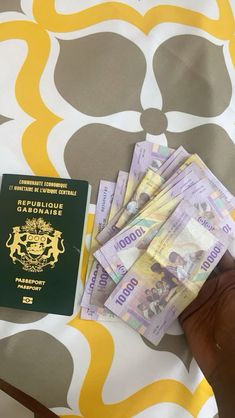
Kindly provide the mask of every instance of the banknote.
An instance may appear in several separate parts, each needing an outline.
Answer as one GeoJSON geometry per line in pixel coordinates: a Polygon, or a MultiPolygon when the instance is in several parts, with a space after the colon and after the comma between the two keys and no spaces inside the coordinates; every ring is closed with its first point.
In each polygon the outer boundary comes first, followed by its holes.
{"type": "Polygon", "coordinates": [[[189,155],[187,151],[181,146],[176,151],[172,152],[170,156],[158,169],[154,174],[149,170],[144,177],[130,200],[124,209],[120,217],[115,225],[117,228],[119,230],[124,227],[128,220],[130,219],[144,207],[145,207],[150,200],[158,191],[164,183],[179,166],[187,159],[189,155]]]}
{"type": "MultiPolygon", "coordinates": [[[[112,321],[116,319],[116,317],[109,309],[104,306],[104,304],[97,306],[99,305],[94,305],[91,300],[97,278],[99,273],[99,270],[101,267],[98,262],[95,266],[95,269],[93,275],[93,281],[87,283],[87,294],[86,299],[83,300],[83,307],[81,304],[81,308],[80,315],[81,319],[91,320],[106,321],[112,321]]],[[[110,292],[114,289],[110,287],[110,292]]],[[[85,287],[84,296],[86,293],[86,289],[85,287]]],[[[111,277],[110,280],[112,281],[111,277]]]]}
{"type": "MultiPolygon", "coordinates": [[[[105,320],[107,316],[110,320],[110,314],[104,306],[104,302],[107,298],[109,294],[113,291],[115,285],[113,281],[107,273],[99,263],[95,279],[93,283],[93,288],[90,299],[90,308],[88,313],[88,319],[105,320]],[[103,309],[97,309],[98,307],[103,309]],[[90,313],[93,312],[93,315],[90,313]]],[[[125,195],[128,173],[123,171],[119,171],[116,184],[114,195],[112,202],[109,218],[110,219],[116,214],[123,205],[125,195]]],[[[86,320],[87,318],[82,317],[86,320]]]]}
{"type": "Polygon", "coordinates": [[[181,194],[190,187],[195,184],[203,178],[204,178],[204,174],[202,170],[196,165],[192,163],[179,175],[171,182],[166,187],[164,182],[162,187],[159,191],[156,196],[152,199],[148,205],[144,207],[142,211],[141,210],[133,220],[132,224],[138,221],[139,218],[145,218],[155,211],[161,206],[168,202],[171,199],[181,194]]]}
{"type": "Polygon", "coordinates": [[[223,211],[225,212],[227,207],[229,212],[231,212],[231,208],[235,207],[235,203],[234,198],[228,190],[221,183],[207,167],[198,156],[195,154],[188,157],[185,161],[168,180],[165,181],[160,189],[160,193],[158,193],[156,197],[138,213],[136,218],[138,218],[144,210],[145,216],[148,216],[148,210],[152,210],[154,207],[154,203],[159,201],[162,196],[178,182],[184,178],[187,177],[190,172],[193,171],[201,178],[206,178],[211,184],[215,193],[215,198],[218,198],[218,206],[220,205],[219,211],[222,210],[221,204],[222,206],[221,199],[223,202],[223,211]]]}
{"type": "MultiPolygon", "coordinates": [[[[234,226],[234,224],[231,220],[231,217],[235,220],[235,198],[225,186],[221,182],[211,171],[197,154],[193,154],[187,159],[183,165],[179,167],[177,171],[175,172],[171,178],[171,180],[175,178],[183,170],[189,165],[193,162],[199,166],[203,171],[206,178],[208,178],[212,186],[216,188],[216,192],[218,197],[220,201],[222,200],[225,207],[229,212],[230,216],[228,216],[228,221],[231,221],[227,224],[234,226]]],[[[235,257],[235,232],[233,227],[232,232],[233,239],[229,246],[229,250],[231,254],[235,257]]],[[[168,180],[165,184],[167,188],[168,180]]],[[[227,229],[228,227],[224,225],[224,228],[227,229]]],[[[230,234],[232,229],[229,229],[230,234]]]]}
{"type": "Polygon", "coordinates": [[[164,180],[157,172],[150,168],[146,173],[137,187],[135,191],[130,200],[124,208],[119,218],[115,223],[115,227],[119,230],[124,227],[128,220],[135,216],[156,193],[160,188],[164,181],[164,180]]]}
{"type": "Polygon", "coordinates": [[[208,190],[208,183],[206,179],[200,180],[193,171],[188,177],[188,181],[184,178],[168,191],[168,196],[165,200],[165,205],[161,200],[158,206],[155,201],[153,211],[148,211],[148,216],[144,212],[132,222],[125,227],[120,233],[115,236],[96,251],[94,255],[113,280],[117,283],[123,276],[136,260],[146,249],[160,227],[182,199],[190,199],[195,198],[197,202],[205,198],[212,189],[208,190]]]}
{"type": "Polygon", "coordinates": [[[146,141],[136,143],[131,164],[128,181],[126,192],[124,200],[123,205],[127,204],[131,198],[137,186],[142,179],[148,168],[151,167],[157,169],[167,160],[174,150],[165,146],[146,141]]]}
{"type": "Polygon", "coordinates": [[[97,274],[98,265],[97,261],[93,258],[93,251],[97,248],[98,244],[96,238],[97,233],[101,231],[104,227],[107,222],[113,198],[115,187],[115,183],[113,182],[101,180],[100,183],[97,202],[92,235],[91,244],[91,249],[89,258],[88,263],[88,267],[85,288],[82,299],[81,304],[82,307],[89,307],[90,297],[94,284],[95,279],[97,274]]]}
{"type": "Polygon", "coordinates": [[[164,164],[159,168],[157,172],[163,180],[162,179],[162,184],[153,197],[150,201],[146,203],[144,207],[138,213],[138,214],[146,210],[146,212],[151,205],[152,208],[153,203],[161,197],[161,196],[178,182],[188,175],[192,171],[192,167],[195,172],[201,170],[195,163],[193,167],[191,163],[189,169],[188,166],[185,166],[185,161],[188,161],[189,155],[183,147],[179,147],[176,151],[175,150],[164,164]],[[184,170],[180,171],[178,175],[173,177],[173,179],[171,182],[172,175],[175,171],[179,169],[183,164],[184,170]]]}
{"type": "Polygon", "coordinates": [[[149,200],[157,191],[163,183],[163,178],[158,175],[153,169],[149,168],[138,185],[131,199],[113,218],[101,232],[96,236],[97,240],[101,243],[105,242],[113,236],[125,225],[127,221],[137,213],[149,200]]]}
{"type": "Polygon", "coordinates": [[[112,217],[105,229],[98,234],[97,239],[100,244],[103,244],[109,239],[116,234],[120,230],[116,227],[116,223],[120,217],[125,207],[130,200],[138,185],[141,181],[149,168],[157,169],[167,160],[174,151],[173,149],[161,145],[146,141],[136,143],[134,150],[133,156],[128,179],[126,191],[123,204],[123,208],[112,217]]]}
{"type": "MultiPolygon", "coordinates": [[[[101,303],[94,305],[91,299],[93,294],[93,285],[92,288],[87,300],[84,302],[84,306],[82,306],[80,315],[82,320],[83,319],[89,320],[106,321],[112,321],[116,319],[116,316],[107,308],[102,304],[101,303]]],[[[94,279],[94,285],[98,274],[99,268],[101,268],[101,266],[97,264],[97,268],[96,273],[94,279]]],[[[113,287],[110,287],[110,293],[113,289],[113,287]]]]}
{"type": "Polygon", "coordinates": [[[98,194],[95,214],[93,228],[92,232],[90,249],[90,253],[88,261],[87,276],[88,277],[94,258],[92,254],[98,248],[99,244],[96,238],[97,235],[104,227],[106,225],[110,210],[110,206],[112,202],[115,188],[115,183],[113,182],[101,180],[100,182],[98,194]]]}
{"type": "MultiPolygon", "coordinates": [[[[82,308],[86,308],[90,307],[90,302],[91,296],[96,278],[99,265],[99,262],[96,260],[94,260],[91,266],[91,268],[86,280],[85,285],[85,287],[83,295],[81,302],[81,306],[82,308]]],[[[81,313],[81,318],[82,316],[82,311],[81,313]]]]}
{"type": "Polygon", "coordinates": [[[184,177],[185,173],[187,173],[187,169],[193,164],[193,168],[197,167],[200,168],[198,163],[199,162],[195,161],[195,155],[197,154],[191,154],[193,155],[189,155],[181,164],[171,175],[164,183],[163,187],[168,188],[171,184],[171,183],[175,184],[177,181],[177,179],[182,179],[180,178],[184,177]]]}
{"type": "Polygon", "coordinates": [[[129,174],[127,172],[120,170],[118,174],[117,180],[112,203],[109,215],[109,220],[111,220],[121,208],[122,208],[124,199],[126,192],[126,190],[128,179],[129,174]]]}
{"type": "Polygon", "coordinates": [[[202,160],[197,154],[192,154],[185,162],[184,164],[179,167],[173,175],[172,178],[173,178],[179,174],[185,167],[193,162],[199,166],[204,172],[204,175],[208,178],[212,185],[216,187],[220,192],[220,198],[223,200],[227,207],[230,211],[234,209],[234,197],[228,190],[206,165],[202,160]]]}
{"type": "Polygon", "coordinates": [[[204,226],[199,220],[201,216],[200,212],[190,203],[183,200],[161,228],[156,236],[150,244],[146,252],[163,266],[172,272],[179,279],[183,281],[190,278],[189,283],[186,281],[186,285],[193,289],[197,288],[199,282],[204,279],[204,272],[211,271],[211,266],[216,264],[222,256],[221,252],[217,251],[212,254],[212,258],[208,259],[214,246],[216,241],[220,248],[222,244],[226,251],[231,238],[225,232],[218,228],[210,229],[204,226]],[[205,260],[209,262],[206,268],[205,260]]]}
{"type": "MultiPolygon", "coordinates": [[[[182,180],[186,180],[187,181],[189,175],[193,172],[197,174],[198,178],[202,178],[204,175],[201,169],[195,163],[191,163],[184,168],[184,170],[180,171],[178,175],[173,177],[172,175],[168,180],[164,182],[159,191],[159,192],[156,197],[159,198],[164,194],[167,192],[174,186],[182,180]]],[[[152,204],[153,200],[149,203],[152,204]]],[[[146,206],[144,209],[148,208],[146,206]]]]}
{"type": "Polygon", "coordinates": [[[158,170],[158,174],[166,179],[167,179],[174,173],[177,168],[181,166],[184,161],[189,157],[189,153],[182,147],[184,146],[180,146],[177,150],[175,150],[165,162],[160,166],[158,170]]]}
{"type": "Polygon", "coordinates": [[[93,306],[91,306],[87,308],[82,308],[81,313],[81,319],[89,320],[102,321],[107,322],[105,321],[112,322],[117,320],[117,316],[114,314],[106,307],[101,308],[93,306]]]}
{"type": "Polygon", "coordinates": [[[221,231],[216,236],[197,221],[199,215],[197,209],[183,200],[161,228],[150,244],[147,250],[136,262],[117,285],[105,304],[109,309],[155,345],[157,345],[171,324],[185,308],[197,295],[201,287],[211,272],[215,267],[227,249],[229,240],[228,236],[221,231]]]}
{"type": "Polygon", "coordinates": [[[99,268],[91,297],[91,305],[101,308],[104,307],[104,303],[107,299],[114,289],[116,285],[104,268],[100,265],[99,264],[99,268]]]}

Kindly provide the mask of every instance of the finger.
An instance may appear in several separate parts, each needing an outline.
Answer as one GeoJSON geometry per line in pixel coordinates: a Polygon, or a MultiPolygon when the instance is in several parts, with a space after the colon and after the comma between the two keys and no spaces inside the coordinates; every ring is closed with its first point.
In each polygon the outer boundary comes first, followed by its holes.
{"type": "Polygon", "coordinates": [[[226,251],[226,252],[222,258],[221,259],[217,266],[217,269],[222,273],[231,270],[235,269],[235,261],[233,257],[229,251],[226,251]]]}

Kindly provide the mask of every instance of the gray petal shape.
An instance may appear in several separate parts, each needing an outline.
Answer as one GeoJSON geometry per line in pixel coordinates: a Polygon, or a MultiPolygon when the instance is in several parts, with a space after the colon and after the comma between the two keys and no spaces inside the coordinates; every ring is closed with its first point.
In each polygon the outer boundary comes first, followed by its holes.
{"type": "Polygon", "coordinates": [[[189,349],[184,335],[175,335],[165,334],[161,341],[160,342],[157,346],[154,345],[144,337],[140,337],[142,338],[144,343],[150,348],[156,351],[165,351],[177,355],[183,363],[188,371],[189,371],[190,365],[193,357],[189,349]]]}
{"type": "Polygon", "coordinates": [[[17,324],[23,324],[30,323],[38,321],[49,314],[46,313],[42,313],[17,309],[6,308],[4,307],[0,307],[0,320],[2,320],[17,324]]]}
{"type": "Polygon", "coordinates": [[[189,153],[197,153],[211,170],[225,186],[229,189],[232,194],[235,194],[234,170],[235,152],[235,145],[223,128],[215,124],[206,124],[194,128],[190,130],[179,133],[167,132],[166,136],[170,147],[176,148],[181,145],[185,147],[189,153]]]}
{"type": "Polygon", "coordinates": [[[79,39],[69,40],[59,40],[60,46],[60,53],[57,62],[54,76],[57,89],[64,98],[77,109],[86,114],[93,116],[102,116],[126,110],[141,110],[140,97],[141,89],[145,75],[146,69],[146,62],[142,51],[131,41],[119,35],[112,33],[97,33],[79,39]]]}
{"type": "Polygon", "coordinates": [[[0,375],[2,379],[34,398],[48,408],[61,407],[68,407],[67,400],[67,395],[73,373],[73,360],[70,353],[64,345],[48,333],[40,331],[31,330],[21,332],[15,335],[0,340],[0,351],[1,355],[0,370],[0,375]]]}
{"type": "Polygon", "coordinates": [[[13,120],[11,119],[6,117],[0,114],[0,125],[8,121],[13,120]]]}
{"type": "Polygon", "coordinates": [[[205,117],[216,116],[222,113],[229,105],[232,93],[232,86],[226,66],[223,53],[223,47],[214,44],[204,38],[194,35],[178,35],[164,42],[157,50],[154,57],[153,64],[156,79],[160,88],[163,98],[163,111],[179,111],[205,117]]]}
{"type": "Polygon", "coordinates": [[[21,0],[1,0],[0,3],[0,12],[17,11],[22,12],[21,5],[21,0]]]}
{"type": "Polygon", "coordinates": [[[134,146],[135,143],[143,140],[143,132],[134,133],[130,133],[102,124],[91,124],[82,128],[72,136],[66,145],[64,153],[64,158],[65,164],[71,178],[87,179],[92,186],[92,203],[96,203],[97,192],[100,179],[107,179],[110,181],[116,181],[117,174],[119,170],[129,171],[130,164],[134,146]]]}

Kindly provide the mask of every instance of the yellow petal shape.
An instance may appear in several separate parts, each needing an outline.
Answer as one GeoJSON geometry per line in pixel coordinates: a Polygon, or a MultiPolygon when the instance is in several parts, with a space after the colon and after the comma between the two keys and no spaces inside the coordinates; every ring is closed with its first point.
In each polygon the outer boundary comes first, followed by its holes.
{"type": "Polygon", "coordinates": [[[37,175],[59,176],[57,172],[50,161],[47,151],[47,144],[48,136],[51,130],[61,119],[50,111],[46,106],[40,94],[40,82],[41,76],[47,62],[50,51],[50,39],[48,33],[36,23],[25,21],[1,22],[0,29],[0,41],[15,39],[23,40],[27,43],[28,53],[24,63],[18,75],[15,88],[15,92],[18,103],[27,114],[31,116],[34,120],[27,128],[24,133],[22,139],[22,148],[26,159],[33,172],[37,175]]]}
{"type": "Polygon", "coordinates": [[[229,46],[229,50],[230,54],[233,64],[234,67],[235,65],[235,36],[234,34],[230,41],[229,46]]]}
{"type": "Polygon", "coordinates": [[[148,34],[152,28],[162,23],[177,23],[202,29],[220,39],[230,39],[234,31],[234,21],[232,9],[228,0],[217,0],[217,4],[219,9],[219,19],[211,19],[198,12],[172,5],[161,5],[154,7],[142,15],[133,8],[121,2],[112,2],[102,3],[97,5],[73,14],[60,14],[56,12],[54,0],[47,0],[45,3],[40,0],[34,0],[33,9],[34,16],[37,22],[50,31],[59,32],[68,32],[85,28],[98,23],[113,19],[118,20],[122,20],[134,25],[146,34],[148,34]]]}

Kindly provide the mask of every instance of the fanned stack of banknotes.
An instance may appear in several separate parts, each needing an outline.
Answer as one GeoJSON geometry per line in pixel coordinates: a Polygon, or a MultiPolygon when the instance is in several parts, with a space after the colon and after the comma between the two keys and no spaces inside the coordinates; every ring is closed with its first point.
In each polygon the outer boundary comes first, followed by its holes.
{"type": "Polygon", "coordinates": [[[234,237],[235,227],[231,214],[235,206],[234,197],[213,174],[197,154],[190,155],[182,146],[175,150],[164,146],[145,141],[136,144],[129,173],[120,171],[116,183],[102,180],[100,184],[92,237],[86,284],[82,301],[81,318],[93,320],[107,320],[112,321],[119,317],[156,346],[172,323],[197,295],[201,287],[230,245],[234,237]]]}

